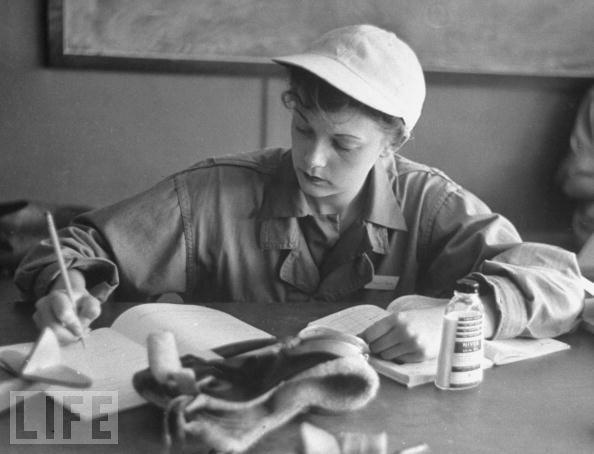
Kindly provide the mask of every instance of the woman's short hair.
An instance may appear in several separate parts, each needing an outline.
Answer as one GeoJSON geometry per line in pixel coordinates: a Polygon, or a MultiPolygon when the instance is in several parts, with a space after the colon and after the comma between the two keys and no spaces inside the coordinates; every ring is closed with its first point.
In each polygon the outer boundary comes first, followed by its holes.
{"type": "Polygon", "coordinates": [[[344,93],[309,71],[294,67],[287,67],[289,79],[289,88],[282,93],[282,102],[289,110],[299,106],[305,109],[328,113],[334,113],[346,108],[354,108],[369,116],[385,131],[392,136],[392,144],[396,149],[403,145],[409,138],[410,134],[402,119],[383,113],[364,104],[344,93]]]}

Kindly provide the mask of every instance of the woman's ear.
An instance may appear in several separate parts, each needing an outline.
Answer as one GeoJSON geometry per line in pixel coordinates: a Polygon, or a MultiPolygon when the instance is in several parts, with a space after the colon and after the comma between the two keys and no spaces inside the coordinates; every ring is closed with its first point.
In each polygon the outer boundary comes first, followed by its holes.
{"type": "Polygon", "coordinates": [[[396,152],[398,148],[393,146],[393,144],[389,143],[387,143],[383,148],[381,152],[380,153],[380,158],[386,158],[393,155],[396,152]]]}
{"type": "Polygon", "coordinates": [[[384,136],[383,148],[380,153],[380,157],[384,158],[395,155],[400,149],[409,139],[411,135],[409,130],[405,126],[401,119],[397,119],[399,122],[395,124],[391,130],[386,132],[384,136]]]}
{"type": "Polygon", "coordinates": [[[406,143],[409,137],[407,133],[407,135],[398,137],[397,139],[391,138],[390,140],[386,140],[386,142],[380,154],[380,157],[385,158],[393,155],[397,153],[402,146],[406,143]]]}
{"type": "Polygon", "coordinates": [[[407,129],[406,131],[397,138],[396,138],[392,141],[390,145],[392,154],[393,153],[397,153],[404,144],[409,140],[410,136],[410,133],[407,129]]]}

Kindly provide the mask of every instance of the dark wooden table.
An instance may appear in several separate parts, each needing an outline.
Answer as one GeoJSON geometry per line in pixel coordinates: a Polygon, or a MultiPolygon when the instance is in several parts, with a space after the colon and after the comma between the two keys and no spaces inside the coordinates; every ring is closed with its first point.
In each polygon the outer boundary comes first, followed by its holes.
{"type": "MultiPolygon", "coordinates": [[[[498,367],[486,371],[484,381],[479,388],[470,391],[448,392],[439,391],[431,384],[409,389],[383,378],[379,394],[370,405],[361,411],[335,416],[312,414],[303,416],[262,440],[250,453],[300,453],[299,422],[307,420],[335,434],[342,432],[388,433],[389,453],[423,442],[428,444],[434,453],[594,453],[594,335],[582,330],[559,338],[572,345],[572,349],[542,358],[498,367]]],[[[159,452],[161,448],[161,411],[146,405],[119,414],[119,444],[115,446],[85,445],[10,445],[8,440],[10,419],[8,413],[0,414],[0,453],[41,452],[113,452],[142,453],[159,452]]],[[[340,309],[340,304],[235,304],[213,305],[275,335],[282,336],[294,334],[309,321],[340,309]]],[[[13,287],[5,282],[0,282],[0,345],[34,340],[36,331],[27,312],[18,310],[13,302],[17,295],[13,287]]],[[[113,303],[106,307],[97,325],[107,325],[130,304],[113,303]]]]}

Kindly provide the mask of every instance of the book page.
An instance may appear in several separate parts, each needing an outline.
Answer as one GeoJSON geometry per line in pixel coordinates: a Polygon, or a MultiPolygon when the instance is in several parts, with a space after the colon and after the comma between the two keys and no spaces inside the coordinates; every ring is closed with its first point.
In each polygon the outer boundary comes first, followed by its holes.
{"type": "MultiPolygon", "coordinates": [[[[2,366],[0,366],[0,413],[1,413],[10,407],[10,395],[11,391],[39,391],[41,394],[49,385],[44,383],[36,382],[32,382],[16,377],[11,371],[7,370],[2,366]]],[[[35,344],[32,342],[23,343],[0,346],[0,355],[6,350],[15,351],[25,356],[35,344]]]]}
{"type": "MultiPolygon", "coordinates": [[[[386,377],[394,380],[409,387],[413,387],[428,383],[433,382],[435,378],[437,370],[437,358],[416,363],[397,363],[370,356],[369,362],[376,371],[386,377]]],[[[494,364],[491,360],[485,357],[481,362],[481,366],[483,370],[491,368],[494,364]]]]}
{"type": "Polygon", "coordinates": [[[337,330],[346,333],[358,336],[367,328],[377,321],[387,316],[391,313],[377,306],[368,304],[364,304],[347,308],[311,322],[307,326],[320,326],[337,330]]]}
{"type": "MultiPolygon", "coordinates": [[[[554,339],[506,339],[508,340],[484,341],[484,353],[485,357],[482,366],[484,370],[495,365],[500,365],[545,355],[570,348],[569,345],[554,339]]],[[[355,335],[359,335],[372,324],[390,314],[390,310],[385,310],[373,305],[364,304],[347,308],[309,323],[308,326],[322,326],[355,335]]],[[[408,363],[400,364],[378,358],[370,357],[370,364],[381,374],[410,387],[433,381],[437,367],[437,360],[431,360],[418,363],[408,363]]]]}
{"type": "MultiPolygon", "coordinates": [[[[364,304],[347,308],[309,323],[308,326],[322,326],[355,335],[361,334],[366,328],[390,314],[392,312],[373,305],[364,304]]],[[[408,387],[412,387],[431,382],[434,380],[437,368],[437,359],[416,363],[397,363],[370,356],[369,362],[377,372],[408,387]]],[[[485,358],[482,365],[483,369],[492,367],[493,362],[485,358]]]]}
{"type": "Polygon", "coordinates": [[[547,355],[552,353],[569,349],[570,345],[552,338],[534,339],[514,338],[516,339],[494,340],[489,340],[485,341],[485,356],[493,361],[495,365],[501,365],[547,355]]]}
{"type": "MultiPolygon", "coordinates": [[[[112,323],[112,328],[145,347],[148,335],[153,332],[163,330],[170,331],[174,333],[180,355],[192,353],[203,357],[208,356],[208,351],[214,348],[231,343],[255,339],[265,339],[274,337],[269,334],[242,321],[231,315],[219,310],[191,304],[151,303],[136,305],[122,314],[112,323]]],[[[209,357],[217,357],[212,352],[209,357]]]]}
{"type": "MultiPolygon", "coordinates": [[[[97,391],[117,391],[119,411],[138,406],[147,402],[134,390],[132,379],[134,373],[148,367],[148,356],[145,348],[110,328],[99,328],[91,332],[85,339],[85,347],[79,342],[69,345],[61,349],[63,363],[87,375],[93,379],[91,387],[86,389],[97,391]]],[[[61,391],[74,389],[68,387],[52,385],[45,392],[52,397],[53,391],[61,391]]],[[[86,419],[92,419],[91,408],[84,413],[77,409],[76,413],[86,419]]]]}
{"type": "Polygon", "coordinates": [[[412,387],[432,382],[435,378],[437,369],[437,360],[431,360],[418,363],[404,363],[400,364],[378,358],[372,357],[368,361],[376,371],[383,375],[407,386],[412,387]]]}
{"type": "MultiPolygon", "coordinates": [[[[55,391],[71,391],[75,393],[79,391],[117,391],[118,401],[118,410],[123,410],[141,405],[147,402],[133,389],[132,380],[134,373],[148,367],[148,356],[145,348],[110,328],[100,328],[92,331],[84,338],[84,345],[79,342],[60,347],[61,363],[74,369],[92,378],[92,387],[82,389],[56,385],[49,385],[40,382],[38,387],[51,397],[55,391]]],[[[0,353],[5,350],[12,350],[27,355],[35,343],[30,342],[0,347],[0,353]]],[[[93,419],[92,410],[89,408],[82,411],[78,407],[75,412],[85,419],[93,419]]]]}
{"type": "MultiPolygon", "coordinates": [[[[365,304],[347,308],[314,321],[310,322],[307,326],[322,326],[355,335],[359,335],[368,327],[390,314],[390,312],[379,307],[372,305],[365,304]]],[[[369,357],[369,364],[379,373],[385,376],[409,387],[416,386],[433,381],[436,372],[437,364],[436,360],[422,362],[420,363],[408,363],[400,364],[374,357],[369,357]]]]}

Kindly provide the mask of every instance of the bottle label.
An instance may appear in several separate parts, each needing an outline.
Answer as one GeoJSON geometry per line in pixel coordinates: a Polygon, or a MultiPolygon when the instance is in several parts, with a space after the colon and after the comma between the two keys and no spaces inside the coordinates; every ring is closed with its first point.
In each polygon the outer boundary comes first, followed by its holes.
{"type": "Polygon", "coordinates": [[[449,384],[450,388],[461,388],[470,387],[480,383],[483,377],[482,363],[483,353],[483,318],[481,312],[472,312],[470,313],[460,314],[457,321],[453,348],[449,378],[449,384]]]}

